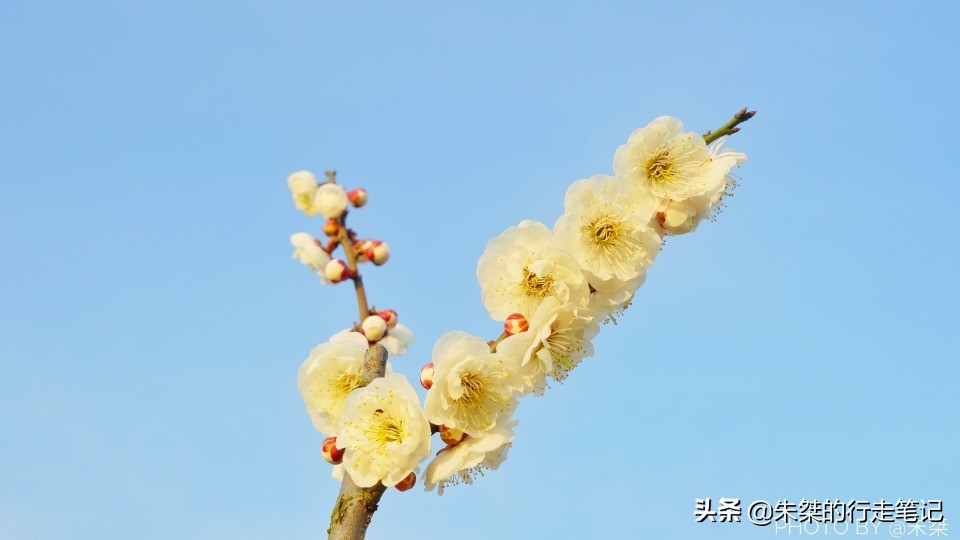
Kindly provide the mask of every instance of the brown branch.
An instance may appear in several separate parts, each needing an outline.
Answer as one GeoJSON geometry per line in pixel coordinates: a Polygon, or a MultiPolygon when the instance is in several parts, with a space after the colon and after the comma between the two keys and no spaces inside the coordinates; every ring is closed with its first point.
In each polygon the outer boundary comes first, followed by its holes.
{"type": "Polygon", "coordinates": [[[339,240],[346,257],[348,266],[351,271],[356,294],[361,324],[370,315],[364,286],[361,275],[358,270],[357,260],[357,256],[350,240],[346,226],[346,212],[341,218],[341,227],[339,233],[339,240]]]}
{"type": "MultiPolygon", "coordinates": [[[[366,531],[386,487],[379,483],[369,488],[359,488],[345,472],[338,498],[332,512],[328,536],[329,540],[361,540],[365,537],[366,531]]],[[[365,384],[369,384],[373,380],[384,375],[387,356],[387,352],[382,345],[376,344],[369,348],[365,356],[362,375],[365,384]]]]}
{"type": "MultiPolygon", "coordinates": [[[[338,234],[338,239],[344,251],[348,266],[351,272],[357,298],[361,324],[370,315],[364,286],[361,275],[358,270],[357,255],[354,249],[346,223],[347,211],[340,217],[340,226],[338,234]]],[[[325,172],[329,182],[336,183],[336,170],[329,170],[325,172]]]]}

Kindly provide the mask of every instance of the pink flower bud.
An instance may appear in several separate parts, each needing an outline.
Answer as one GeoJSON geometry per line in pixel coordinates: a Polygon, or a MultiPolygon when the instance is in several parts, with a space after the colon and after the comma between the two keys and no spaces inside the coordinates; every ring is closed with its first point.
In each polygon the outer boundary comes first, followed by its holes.
{"type": "Polygon", "coordinates": [[[340,230],[340,223],[339,219],[335,218],[330,218],[324,223],[323,231],[326,235],[330,237],[334,237],[338,235],[340,230]]]}
{"type": "Polygon", "coordinates": [[[339,259],[332,259],[326,266],[324,272],[326,278],[333,283],[338,283],[352,277],[352,273],[347,263],[339,259]]]}
{"type": "Polygon", "coordinates": [[[420,373],[420,382],[423,387],[428,390],[432,387],[433,383],[434,371],[435,371],[433,363],[429,363],[424,365],[420,373]]]}
{"type": "Polygon", "coordinates": [[[344,450],[336,447],[336,437],[327,437],[322,444],[322,453],[325,460],[334,466],[342,463],[344,452],[344,450]]]}
{"type": "Polygon", "coordinates": [[[348,198],[351,204],[355,207],[359,208],[365,205],[367,201],[367,191],[362,188],[357,188],[348,192],[348,198]]]}
{"type": "Polygon", "coordinates": [[[365,249],[365,257],[376,265],[379,266],[387,262],[389,258],[390,254],[389,248],[387,244],[379,240],[377,241],[373,241],[371,245],[365,249]]]}
{"type": "Polygon", "coordinates": [[[504,330],[507,335],[513,335],[527,331],[529,328],[529,324],[526,318],[521,313],[515,313],[510,315],[509,315],[504,324],[504,330]]]}
{"type": "Polygon", "coordinates": [[[385,310],[381,310],[377,313],[387,324],[388,329],[392,329],[396,327],[398,320],[398,316],[395,310],[389,309],[385,310]]]}
{"type": "Polygon", "coordinates": [[[371,342],[377,342],[385,336],[387,331],[387,323],[380,316],[372,315],[374,316],[369,316],[361,323],[361,333],[371,342]]]}
{"type": "Polygon", "coordinates": [[[415,486],[417,478],[415,473],[411,471],[401,482],[395,485],[395,488],[400,491],[403,492],[408,490],[415,486]]]}
{"type": "Polygon", "coordinates": [[[442,441],[448,445],[455,445],[463,441],[467,436],[465,432],[453,428],[449,428],[443,425],[439,425],[439,434],[442,441]]]}

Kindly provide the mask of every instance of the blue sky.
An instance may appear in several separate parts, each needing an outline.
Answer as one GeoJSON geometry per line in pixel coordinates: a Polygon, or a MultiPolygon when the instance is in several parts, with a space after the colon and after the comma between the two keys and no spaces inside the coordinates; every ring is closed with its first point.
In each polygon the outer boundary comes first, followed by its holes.
{"type": "Polygon", "coordinates": [[[956,365],[958,230],[957,100],[957,7],[948,3],[590,3],[376,4],[212,2],[13,2],[0,9],[0,299],[0,539],[206,538],[317,538],[325,529],[336,489],[295,386],[296,369],[312,347],[353,320],[355,307],[348,287],[321,287],[290,257],[289,234],[321,226],[294,211],[284,181],[291,170],[337,168],[344,184],[367,187],[371,203],[351,219],[361,232],[389,241],[394,258],[366,278],[374,305],[394,308],[418,336],[410,354],[393,365],[414,378],[437,337],[455,328],[494,338],[499,332],[480,303],[474,265],[489,237],[525,218],[554,222],[571,181],[610,171],[613,152],[632,130],[663,114],[676,115],[698,132],[716,127],[744,104],[760,111],[729,144],[749,154],[741,187],[720,220],[668,242],[630,312],[596,339],[597,355],[544,397],[523,401],[511,459],[474,486],[453,488],[444,495],[388,492],[371,529],[370,538],[414,538],[455,529],[457,538],[771,538],[775,531],[746,524],[694,524],[694,499],[942,498],[948,520],[960,515],[960,412],[956,365]]]}

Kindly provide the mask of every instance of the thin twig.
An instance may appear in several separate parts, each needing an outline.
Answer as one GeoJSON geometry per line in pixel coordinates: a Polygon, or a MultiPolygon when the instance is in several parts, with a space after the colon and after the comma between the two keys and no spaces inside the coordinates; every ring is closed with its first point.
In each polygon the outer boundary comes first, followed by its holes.
{"type": "MultiPolygon", "coordinates": [[[[357,298],[361,324],[370,314],[367,302],[365,290],[361,275],[358,270],[357,259],[357,255],[353,247],[346,224],[347,212],[344,212],[340,219],[340,226],[338,234],[338,239],[344,251],[348,266],[351,272],[357,298]]],[[[336,183],[336,170],[324,171],[330,183],[336,183]]]]}
{"type": "Polygon", "coordinates": [[[709,144],[723,136],[733,134],[739,131],[738,125],[750,119],[756,114],[756,110],[750,111],[745,107],[734,115],[732,119],[716,130],[706,132],[703,136],[705,143],[709,144]]]}

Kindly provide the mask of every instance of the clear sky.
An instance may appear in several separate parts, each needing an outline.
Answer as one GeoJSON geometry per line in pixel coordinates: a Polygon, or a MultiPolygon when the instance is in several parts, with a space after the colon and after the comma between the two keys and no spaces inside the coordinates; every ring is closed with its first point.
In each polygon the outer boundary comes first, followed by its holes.
{"type": "Polygon", "coordinates": [[[543,398],[523,401],[512,456],[497,473],[443,495],[387,492],[370,538],[772,538],[776,532],[748,524],[694,524],[694,499],[943,499],[946,516],[960,524],[960,408],[957,359],[960,168],[955,143],[960,118],[957,56],[960,10],[952,3],[605,3],[503,2],[340,5],[314,2],[8,2],[0,10],[0,485],[0,539],[303,539],[323,536],[337,488],[295,386],[296,369],[312,347],[354,320],[355,305],[349,287],[321,287],[290,255],[289,234],[321,226],[294,210],[284,180],[292,170],[338,168],[343,184],[368,188],[371,203],[351,219],[362,233],[389,241],[394,258],[366,276],[374,305],[394,308],[418,338],[409,355],[394,361],[395,368],[415,378],[437,337],[454,328],[493,338],[500,332],[480,303],[474,265],[488,239],[524,218],[554,222],[571,181],[610,171],[613,152],[632,130],[663,114],[676,115],[697,132],[716,127],[744,104],[760,111],[729,144],[749,154],[741,187],[720,219],[666,245],[630,313],[598,336],[595,355],[543,398]]]}

